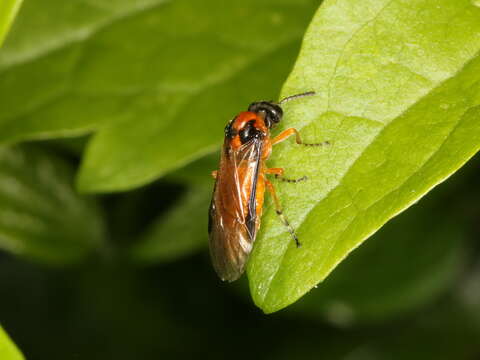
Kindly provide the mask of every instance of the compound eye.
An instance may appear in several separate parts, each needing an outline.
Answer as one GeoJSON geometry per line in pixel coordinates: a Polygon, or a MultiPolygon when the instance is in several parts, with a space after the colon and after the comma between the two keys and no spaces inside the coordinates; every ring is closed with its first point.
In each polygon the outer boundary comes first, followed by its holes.
{"type": "Polygon", "coordinates": [[[268,124],[268,127],[272,127],[274,125],[278,124],[280,121],[280,115],[273,109],[267,109],[265,113],[265,119],[268,124]]]}

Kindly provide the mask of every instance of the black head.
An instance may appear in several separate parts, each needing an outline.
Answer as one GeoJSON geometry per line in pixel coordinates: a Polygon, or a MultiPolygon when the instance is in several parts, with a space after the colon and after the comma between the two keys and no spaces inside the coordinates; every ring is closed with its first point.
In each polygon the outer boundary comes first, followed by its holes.
{"type": "Polygon", "coordinates": [[[248,111],[256,113],[263,117],[265,124],[269,129],[273,127],[280,122],[283,116],[283,111],[279,104],[273,102],[265,101],[255,102],[249,105],[248,111]]]}

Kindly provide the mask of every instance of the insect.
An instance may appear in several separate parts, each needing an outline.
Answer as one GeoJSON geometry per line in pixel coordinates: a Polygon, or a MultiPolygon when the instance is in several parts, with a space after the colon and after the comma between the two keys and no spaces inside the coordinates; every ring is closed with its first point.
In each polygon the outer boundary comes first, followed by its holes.
{"type": "Polygon", "coordinates": [[[306,180],[306,176],[295,180],[283,178],[284,168],[268,168],[265,163],[272,151],[272,146],[281,142],[295,134],[297,144],[309,146],[319,146],[329,143],[304,144],[297,130],[293,128],[285,130],[275,137],[270,139],[270,130],[281,121],[283,115],[282,104],[288,101],[316,94],[312,92],[307,92],[284,98],[278,103],[271,101],[261,101],[250,104],[248,110],[240,113],[228,123],[225,129],[225,137],[220,159],[219,169],[211,174],[216,180],[209,212],[209,222],[208,226],[211,258],[214,268],[221,279],[225,281],[233,281],[239,278],[244,271],[247,259],[251,251],[260,225],[265,189],[270,193],[273,199],[277,213],[298,247],[300,243],[292,227],[283,213],[281,205],[276,195],[274,185],[267,179],[266,175],[273,175],[281,180],[293,183],[306,180]]]}

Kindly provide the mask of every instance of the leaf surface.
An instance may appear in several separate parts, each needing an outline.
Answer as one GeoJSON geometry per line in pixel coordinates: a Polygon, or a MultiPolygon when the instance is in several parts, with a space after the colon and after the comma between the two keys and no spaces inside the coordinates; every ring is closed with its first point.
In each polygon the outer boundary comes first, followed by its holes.
{"type": "Polygon", "coordinates": [[[24,357],[21,353],[17,348],[3,328],[0,325],[0,358],[3,360],[24,360],[24,357]]]}
{"type": "Polygon", "coordinates": [[[154,220],[153,223],[139,239],[137,243],[132,250],[132,257],[135,262],[144,263],[153,263],[173,261],[190,254],[208,245],[207,218],[207,211],[211,196],[212,190],[210,186],[200,185],[202,186],[190,186],[170,211],[154,220]]]}
{"type": "Polygon", "coordinates": [[[286,112],[282,128],[294,127],[300,130],[305,142],[331,141],[330,147],[305,148],[288,141],[276,147],[270,163],[271,167],[284,167],[287,177],[308,176],[309,180],[298,184],[279,183],[277,187],[286,214],[297,231],[303,246],[297,250],[270,206],[267,212],[248,267],[251,290],[255,303],[267,313],[281,309],[295,301],[323,279],[352,251],[390,219],[417,201],[432,188],[452,174],[480,149],[480,8],[470,1],[428,0],[403,1],[399,0],[369,0],[361,2],[350,0],[327,0],[322,4],[307,32],[299,58],[283,90],[284,96],[314,89],[318,95],[286,104],[286,112]]]}
{"type": "Polygon", "coordinates": [[[218,165],[220,154],[215,153],[203,157],[169,174],[163,179],[167,182],[181,184],[187,188],[168,212],[157,216],[146,230],[137,240],[131,251],[131,257],[136,263],[143,264],[172,261],[191,254],[208,246],[208,212],[214,185],[214,180],[210,174],[218,165]]]}
{"type": "Polygon", "coordinates": [[[23,8],[13,30],[0,54],[0,99],[9,106],[0,106],[0,143],[12,143],[27,139],[40,139],[73,136],[100,130],[88,147],[78,180],[79,188],[85,191],[117,191],[137,187],[210,152],[220,145],[223,128],[228,120],[254,100],[275,97],[292,66],[303,33],[319,1],[313,0],[252,0],[225,2],[220,0],[197,1],[193,0],[143,0],[139,1],[111,0],[87,0],[71,1],[53,0],[47,4],[28,1],[23,8]]]}
{"type": "Polygon", "coordinates": [[[208,1],[176,1],[111,28],[104,32],[99,40],[109,51],[96,54],[95,63],[91,62],[93,74],[97,74],[89,83],[98,85],[98,78],[110,88],[128,93],[121,101],[127,105],[122,116],[124,120],[108,126],[95,135],[87,149],[78,179],[79,190],[91,192],[127,190],[149,182],[206,154],[212,152],[220,146],[225,125],[235,114],[244,109],[254,100],[276,96],[293,63],[302,34],[318,2],[286,0],[280,1],[265,0],[229,1],[212,0],[208,1]],[[129,47],[116,43],[125,37],[138,46],[129,47]],[[156,34],[155,39],[150,36],[152,32],[156,34]]]}
{"type": "Polygon", "coordinates": [[[13,21],[21,5],[23,0],[3,0],[0,4],[0,48],[4,40],[7,35],[13,21]]]}
{"type": "Polygon", "coordinates": [[[38,147],[26,146],[0,149],[0,248],[22,256],[46,263],[57,265],[72,263],[80,260],[91,251],[102,245],[104,233],[103,222],[96,205],[92,200],[77,194],[72,187],[73,177],[73,169],[63,160],[38,147]]]}
{"type": "Polygon", "coordinates": [[[398,317],[421,307],[442,295],[458,281],[468,259],[466,249],[468,221],[465,217],[463,201],[456,198],[465,182],[450,182],[440,189],[436,189],[418,204],[385,225],[364,244],[341,263],[322,285],[310,292],[289,309],[296,315],[300,313],[310,317],[315,314],[341,326],[349,326],[361,323],[378,323],[398,317]],[[449,209],[443,209],[441,205],[447,201],[450,205],[449,209]]]}

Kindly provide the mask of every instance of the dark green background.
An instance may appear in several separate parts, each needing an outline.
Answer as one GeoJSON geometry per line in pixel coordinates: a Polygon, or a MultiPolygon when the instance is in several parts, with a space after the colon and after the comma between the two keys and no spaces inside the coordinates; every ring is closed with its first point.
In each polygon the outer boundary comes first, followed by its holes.
{"type": "MultiPolygon", "coordinates": [[[[357,359],[474,359],[479,353],[480,320],[478,284],[480,280],[478,209],[479,158],[476,159],[407,212],[394,219],[339,266],[325,283],[285,310],[266,316],[251,303],[244,280],[231,285],[221,283],[212,270],[205,247],[176,261],[144,267],[134,266],[122,256],[122,251],[129,243],[129,236],[117,236],[111,244],[113,249],[109,258],[94,257],[75,267],[55,269],[3,253],[0,258],[0,282],[3,290],[0,299],[0,317],[4,326],[29,359],[154,359],[170,356],[177,358],[212,358],[216,359],[254,357],[281,359],[302,358],[357,359]]],[[[126,194],[102,197],[102,203],[108,211],[109,225],[124,235],[138,233],[149,218],[162,211],[165,216],[185,189],[170,181],[160,181],[148,187],[126,194]],[[130,215],[132,207],[143,214],[134,221],[130,215]],[[152,204],[152,199],[163,199],[164,205],[152,204]]],[[[206,219],[194,219],[206,226],[206,219]]]]}

